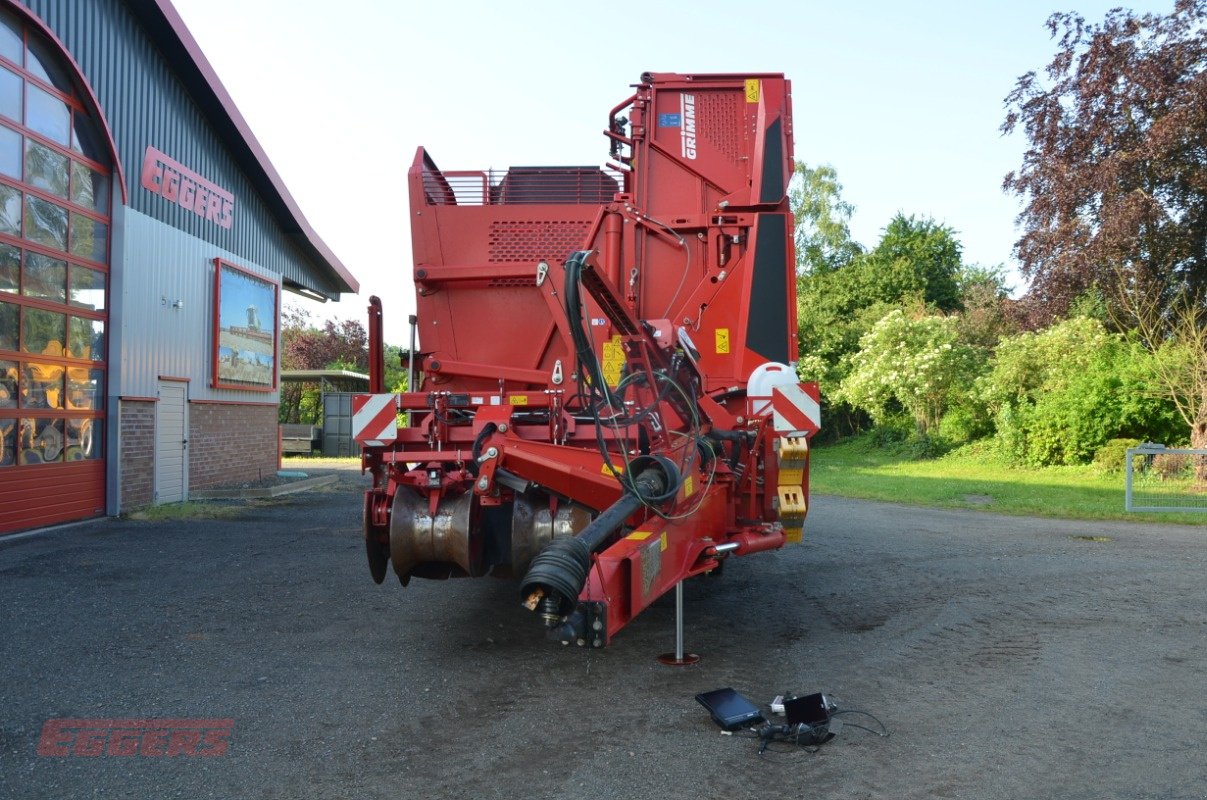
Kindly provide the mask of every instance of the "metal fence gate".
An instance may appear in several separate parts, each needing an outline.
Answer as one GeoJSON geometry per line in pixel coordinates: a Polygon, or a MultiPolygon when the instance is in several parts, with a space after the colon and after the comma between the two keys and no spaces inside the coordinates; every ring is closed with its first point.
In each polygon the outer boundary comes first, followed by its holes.
{"type": "Polygon", "coordinates": [[[326,457],[343,457],[360,455],[360,449],[352,437],[352,399],[354,392],[324,392],[322,396],[323,416],[322,455],[326,457]]]}
{"type": "Polygon", "coordinates": [[[1207,476],[1207,449],[1170,448],[1154,443],[1145,443],[1127,450],[1125,465],[1126,485],[1125,509],[1129,512],[1184,512],[1207,511],[1207,481],[1201,480],[1199,476],[1207,476]]]}

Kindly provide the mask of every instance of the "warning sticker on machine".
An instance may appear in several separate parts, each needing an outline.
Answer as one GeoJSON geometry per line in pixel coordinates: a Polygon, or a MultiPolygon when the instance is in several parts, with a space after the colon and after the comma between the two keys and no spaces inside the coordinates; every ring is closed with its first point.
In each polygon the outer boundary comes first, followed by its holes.
{"type": "Polygon", "coordinates": [[[717,328],[715,331],[715,352],[718,354],[726,354],[730,353],[730,336],[728,328],[717,328]]]}
{"type": "Polygon", "coordinates": [[[621,372],[625,362],[625,355],[620,335],[616,335],[603,344],[603,352],[602,367],[604,378],[609,385],[614,387],[620,380],[621,372]]]}
{"type": "Polygon", "coordinates": [[[655,540],[642,548],[640,559],[643,596],[649,595],[661,571],[662,561],[662,549],[660,545],[660,540],[655,540]]]}
{"type": "Polygon", "coordinates": [[[761,89],[760,79],[746,79],[745,86],[746,101],[749,103],[758,103],[760,99],[761,89]]]}

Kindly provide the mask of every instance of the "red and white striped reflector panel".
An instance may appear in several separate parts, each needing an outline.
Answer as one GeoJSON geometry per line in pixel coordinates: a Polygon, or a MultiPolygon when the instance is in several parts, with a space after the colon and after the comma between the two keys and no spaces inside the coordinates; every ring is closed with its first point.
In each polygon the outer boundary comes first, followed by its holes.
{"type": "Polygon", "coordinates": [[[820,427],[820,395],[817,383],[799,383],[773,386],[770,405],[773,419],[773,430],[777,433],[789,436],[798,436],[816,433],[820,427]]]}
{"type": "Polygon", "coordinates": [[[354,395],[352,399],[352,433],[355,440],[365,446],[385,446],[397,440],[398,394],[372,394],[370,395],[354,395]]]}

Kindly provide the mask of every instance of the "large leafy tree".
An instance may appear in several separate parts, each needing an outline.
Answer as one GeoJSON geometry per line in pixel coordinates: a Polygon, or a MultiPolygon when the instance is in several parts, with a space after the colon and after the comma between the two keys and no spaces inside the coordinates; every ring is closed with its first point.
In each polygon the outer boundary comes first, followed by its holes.
{"type": "Polygon", "coordinates": [[[891,308],[923,305],[946,313],[961,308],[962,247],[951,229],[930,219],[898,214],[887,224],[879,243],[870,252],[858,253],[844,263],[826,269],[815,269],[802,277],[798,293],[798,316],[802,348],[811,372],[806,377],[823,381],[823,389],[836,383],[844,373],[843,358],[858,350],[860,337],[891,308]]]}
{"type": "Polygon", "coordinates": [[[928,218],[919,218],[898,213],[887,225],[880,241],[874,249],[868,253],[861,266],[869,293],[877,300],[894,303],[909,295],[920,296],[926,304],[945,312],[955,311],[961,307],[959,278],[962,270],[962,246],[951,228],[928,218]]]}
{"type": "Polygon", "coordinates": [[[368,361],[367,333],[363,324],[356,320],[324,321],[322,328],[317,328],[310,324],[308,312],[288,306],[283,314],[282,327],[282,361],[284,369],[316,369],[339,368],[363,371],[367,369],[368,361]]]}
{"type": "Polygon", "coordinates": [[[826,272],[845,266],[862,251],[862,247],[850,237],[849,223],[855,207],[842,198],[842,187],[834,167],[827,165],[812,167],[803,162],[796,162],[794,176],[789,189],[790,203],[796,219],[795,239],[798,271],[805,275],[826,272]]]}
{"type": "Polygon", "coordinates": [[[1056,54],[1044,71],[1024,74],[1006,99],[1008,113],[1001,130],[1007,134],[1021,128],[1029,143],[1020,168],[1005,177],[1004,188],[1021,196],[1025,205],[1019,219],[1023,234],[1015,249],[1025,275],[1032,280],[1027,299],[1035,323],[1042,324],[1065,312],[1074,298],[1096,283],[1113,295],[1120,281],[1157,287],[1165,301],[1184,289],[1196,293],[1207,287],[1207,0],[1176,0],[1172,13],[1138,15],[1122,8],[1109,12],[1101,24],[1091,24],[1074,12],[1050,16],[1048,27],[1058,43],[1056,54]]]}
{"type": "MultiPolygon", "coordinates": [[[[313,326],[308,311],[294,306],[285,306],[282,315],[281,339],[282,367],[288,370],[311,369],[346,369],[363,372],[367,369],[368,361],[367,335],[364,326],[358,321],[325,321],[322,328],[313,326]]],[[[315,422],[321,421],[320,393],[317,384],[290,383],[282,384],[279,418],[282,423],[315,422]]]]}

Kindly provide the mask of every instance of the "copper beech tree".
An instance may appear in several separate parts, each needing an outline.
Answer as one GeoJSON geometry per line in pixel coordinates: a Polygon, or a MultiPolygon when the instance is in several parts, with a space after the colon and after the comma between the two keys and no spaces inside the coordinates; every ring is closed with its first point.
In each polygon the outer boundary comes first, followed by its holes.
{"type": "Polygon", "coordinates": [[[1203,296],[1207,277],[1207,0],[1177,0],[1170,14],[1138,14],[1124,9],[1111,10],[1100,24],[1091,24],[1075,13],[1056,13],[1046,23],[1058,44],[1056,55],[1043,71],[1024,74],[1006,99],[1008,114],[1001,130],[1008,134],[1021,129],[1029,142],[1020,168],[1006,176],[1003,188],[1021,196],[1025,205],[1018,219],[1023,233],[1014,249],[1030,287],[1025,302],[1032,325],[1041,326],[1064,314],[1073,299],[1096,284],[1109,296],[1115,296],[1119,281],[1156,288],[1158,305],[1169,309],[1177,296],[1203,296]]]}
{"type": "MultiPolygon", "coordinates": [[[[286,305],[282,315],[281,338],[282,369],[295,370],[347,369],[362,372],[367,370],[368,358],[367,334],[364,325],[354,320],[324,320],[322,329],[312,326],[309,313],[303,309],[286,305]]],[[[317,384],[305,385],[296,382],[282,383],[279,421],[283,423],[317,422],[322,418],[317,384]]]]}

